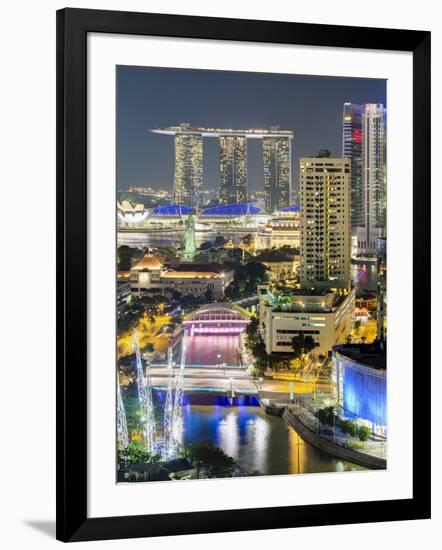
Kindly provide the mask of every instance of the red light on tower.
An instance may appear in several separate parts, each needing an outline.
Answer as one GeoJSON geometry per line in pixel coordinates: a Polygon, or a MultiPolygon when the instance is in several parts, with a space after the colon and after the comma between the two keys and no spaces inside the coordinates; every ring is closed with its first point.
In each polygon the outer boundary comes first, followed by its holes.
{"type": "Polygon", "coordinates": [[[361,143],[362,141],[362,131],[359,129],[354,129],[352,132],[352,138],[353,142],[357,143],[361,143]]]}

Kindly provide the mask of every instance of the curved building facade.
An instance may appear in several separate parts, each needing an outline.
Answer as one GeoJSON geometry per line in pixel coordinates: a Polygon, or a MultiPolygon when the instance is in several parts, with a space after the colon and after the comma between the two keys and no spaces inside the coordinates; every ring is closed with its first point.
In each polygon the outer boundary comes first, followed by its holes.
{"type": "Polygon", "coordinates": [[[336,387],[336,398],[343,411],[343,416],[353,419],[357,419],[359,423],[369,426],[373,432],[382,435],[387,435],[387,402],[386,379],[386,353],[377,346],[369,344],[349,344],[333,347],[333,376],[336,387]]]}

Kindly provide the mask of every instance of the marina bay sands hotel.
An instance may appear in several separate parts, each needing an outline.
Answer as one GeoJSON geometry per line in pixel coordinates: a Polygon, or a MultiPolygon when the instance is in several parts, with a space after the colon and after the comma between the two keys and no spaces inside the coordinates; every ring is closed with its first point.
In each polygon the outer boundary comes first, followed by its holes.
{"type": "Polygon", "coordinates": [[[201,205],[201,188],[203,181],[203,138],[219,138],[220,178],[220,203],[225,204],[238,204],[248,202],[247,184],[247,139],[262,139],[263,155],[265,206],[267,213],[289,205],[291,182],[291,144],[294,132],[273,127],[266,129],[246,129],[242,130],[209,128],[195,128],[186,122],[179,125],[149,130],[154,133],[174,136],[175,146],[174,202],[197,208],[201,205]]]}

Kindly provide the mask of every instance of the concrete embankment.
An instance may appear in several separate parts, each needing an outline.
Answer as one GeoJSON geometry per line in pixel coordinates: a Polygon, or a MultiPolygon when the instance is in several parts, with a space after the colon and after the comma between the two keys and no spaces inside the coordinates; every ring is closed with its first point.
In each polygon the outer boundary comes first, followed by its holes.
{"type": "Polygon", "coordinates": [[[386,459],[363,453],[355,449],[338,444],[326,438],[319,435],[306,426],[299,417],[286,407],[283,413],[283,418],[299,435],[303,439],[312,445],[328,453],[337,457],[371,469],[386,469],[386,459]]]}

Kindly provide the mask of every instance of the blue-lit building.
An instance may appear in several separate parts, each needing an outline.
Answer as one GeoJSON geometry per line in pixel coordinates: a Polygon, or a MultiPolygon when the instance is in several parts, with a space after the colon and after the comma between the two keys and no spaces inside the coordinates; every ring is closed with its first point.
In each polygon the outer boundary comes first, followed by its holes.
{"type": "Polygon", "coordinates": [[[299,213],[300,211],[300,205],[298,204],[294,204],[292,205],[291,205],[281,208],[281,212],[290,213],[299,213]]]}
{"type": "Polygon", "coordinates": [[[258,214],[262,211],[261,208],[255,206],[251,204],[229,204],[227,205],[222,205],[211,207],[206,208],[201,212],[201,216],[212,217],[235,217],[247,215],[254,215],[258,214]]]}
{"type": "Polygon", "coordinates": [[[153,209],[153,216],[164,216],[177,217],[190,214],[192,210],[190,207],[180,204],[171,204],[169,205],[157,207],[153,209]]]}
{"type": "Polygon", "coordinates": [[[333,375],[336,391],[336,399],[341,407],[340,416],[351,419],[357,419],[358,423],[369,426],[375,434],[387,435],[387,401],[386,378],[386,351],[377,344],[348,344],[333,347],[333,375]]]}

